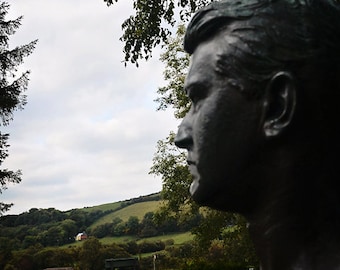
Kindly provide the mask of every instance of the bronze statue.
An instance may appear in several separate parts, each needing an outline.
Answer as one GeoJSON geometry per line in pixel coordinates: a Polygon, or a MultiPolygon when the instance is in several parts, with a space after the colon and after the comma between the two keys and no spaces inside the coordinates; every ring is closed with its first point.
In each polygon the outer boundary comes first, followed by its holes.
{"type": "Polygon", "coordinates": [[[177,146],[188,150],[188,165],[194,180],[189,191],[199,204],[222,210],[241,213],[247,218],[250,230],[263,270],[304,269],[340,269],[340,167],[338,163],[340,151],[340,11],[340,0],[230,0],[212,3],[198,12],[188,26],[184,42],[184,49],[192,55],[191,64],[185,83],[185,90],[192,102],[192,106],[180,126],[175,141],[177,146]]]}

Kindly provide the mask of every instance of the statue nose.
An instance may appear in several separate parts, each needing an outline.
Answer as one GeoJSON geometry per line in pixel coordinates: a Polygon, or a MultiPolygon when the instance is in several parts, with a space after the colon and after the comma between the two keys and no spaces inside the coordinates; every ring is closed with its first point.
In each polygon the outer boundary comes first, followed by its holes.
{"type": "Polygon", "coordinates": [[[188,149],[192,147],[193,143],[192,134],[192,128],[188,126],[185,122],[182,122],[178,129],[178,131],[175,138],[175,145],[180,148],[184,148],[188,149]]]}

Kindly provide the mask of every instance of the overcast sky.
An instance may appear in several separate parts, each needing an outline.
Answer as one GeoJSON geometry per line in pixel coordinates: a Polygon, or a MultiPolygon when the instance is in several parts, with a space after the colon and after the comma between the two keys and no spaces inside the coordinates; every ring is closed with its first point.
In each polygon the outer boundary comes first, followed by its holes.
{"type": "Polygon", "coordinates": [[[158,61],[160,50],[156,50],[151,61],[141,63],[139,69],[131,65],[125,68],[121,61],[124,56],[122,50],[124,44],[118,40],[122,34],[121,24],[131,13],[132,1],[120,0],[115,6],[107,7],[103,0],[10,0],[11,7],[7,19],[13,19],[23,14],[22,26],[11,39],[11,46],[26,44],[35,39],[40,39],[33,54],[26,59],[23,68],[31,70],[30,81],[27,93],[28,103],[23,111],[16,111],[14,121],[6,128],[1,129],[10,133],[10,142],[9,156],[3,166],[12,170],[22,169],[23,175],[22,183],[10,186],[1,196],[0,201],[15,204],[7,214],[17,214],[33,208],[44,208],[53,207],[61,211],[123,200],[161,191],[161,180],[154,176],[148,175],[157,141],[166,137],[170,130],[176,130],[178,122],[174,120],[171,111],[157,113],[155,101],[157,88],[163,85],[163,64],[158,61]]]}

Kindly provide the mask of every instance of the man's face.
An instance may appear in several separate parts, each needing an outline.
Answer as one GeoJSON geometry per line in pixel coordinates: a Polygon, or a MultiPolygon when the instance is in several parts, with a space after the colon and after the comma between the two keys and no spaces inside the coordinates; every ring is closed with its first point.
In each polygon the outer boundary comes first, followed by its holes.
{"type": "Polygon", "coordinates": [[[221,75],[216,69],[216,65],[222,46],[227,46],[227,52],[231,54],[236,53],[235,48],[238,41],[231,37],[226,36],[226,32],[223,34],[218,34],[213,38],[200,44],[196,49],[192,57],[189,71],[185,84],[185,90],[192,102],[191,108],[179,128],[175,142],[177,146],[188,150],[188,163],[193,179],[190,189],[192,196],[198,203],[224,210],[241,211],[243,202],[251,192],[254,184],[253,182],[256,175],[249,177],[250,171],[254,164],[257,150],[264,137],[262,128],[263,106],[261,99],[253,100],[248,99],[238,88],[229,83],[233,79],[227,74],[221,75]]]}

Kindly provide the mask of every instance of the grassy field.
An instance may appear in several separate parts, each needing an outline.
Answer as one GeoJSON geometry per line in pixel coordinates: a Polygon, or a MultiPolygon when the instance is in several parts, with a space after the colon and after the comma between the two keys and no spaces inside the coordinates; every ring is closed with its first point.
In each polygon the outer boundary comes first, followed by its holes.
{"type": "Polygon", "coordinates": [[[126,207],[113,213],[113,218],[118,217],[122,219],[123,221],[127,221],[131,216],[135,216],[142,220],[144,216],[147,212],[154,212],[158,209],[160,205],[160,201],[149,201],[147,202],[143,202],[134,204],[126,207]]]}
{"type": "Polygon", "coordinates": [[[118,217],[122,219],[123,221],[127,221],[131,216],[135,216],[139,218],[139,220],[142,220],[146,212],[152,212],[156,211],[159,207],[160,203],[159,201],[147,201],[149,202],[144,202],[133,204],[124,208],[109,214],[99,219],[90,226],[91,229],[103,224],[107,223],[111,223],[114,218],[118,217]]]}
{"type": "Polygon", "coordinates": [[[182,233],[177,233],[164,235],[152,237],[147,238],[138,240],[137,243],[145,240],[150,241],[155,241],[159,240],[164,241],[171,239],[174,240],[174,244],[176,245],[180,245],[186,242],[193,240],[193,236],[194,237],[190,232],[186,232],[182,233]]]}
{"type": "MultiPolygon", "coordinates": [[[[194,240],[193,239],[193,235],[189,232],[185,232],[183,233],[165,234],[165,235],[146,238],[138,238],[134,236],[111,237],[106,237],[99,239],[98,239],[102,244],[107,245],[114,243],[125,243],[131,241],[137,241],[137,243],[139,243],[145,241],[155,241],[159,240],[164,241],[171,239],[174,240],[174,245],[180,245],[188,241],[194,240]]],[[[81,246],[86,240],[84,241],[80,241],[69,244],[62,246],[63,248],[67,248],[71,246],[81,246]]]]}
{"type": "Polygon", "coordinates": [[[106,237],[99,239],[102,244],[106,244],[119,243],[125,243],[131,241],[136,241],[137,238],[134,236],[122,236],[120,237],[106,237]]]}
{"type": "Polygon", "coordinates": [[[149,195],[139,196],[141,197],[116,202],[110,203],[94,206],[81,208],[81,210],[88,212],[100,210],[102,211],[111,210],[115,211],[118,208],[123,204],[121,203],[126,203],[124,204],[130,203],[135,200],[142,200],[144,199],[146,201],[155,201],[159,199],[160,195],[159,191],[158,193],[154,193],[149,195]]]}
{"type": "Polygon", "coordinates": [[[99,210],[103,211],[112,210],[114,211],[121,206],[121,202],[116,202],[112,203],[109,203],[96,206],[82,208],[83,211],[90,212],[99,210]]]}
{"type": "Polygon", "coordinates": [[[176,245],[180,245],[184,243],[193,239],[193,235],[189,232],[183,232],[185,233],[180,233],[168,234],[159,236],[144,238],[138,238],[130,236],[116,237],[107,237],[100,239],[101,243],[105,244],[118,243],[122,243],[135,240],[138,243],[145,241],[165,241],[170,239],[174,240],[174,244],[176,245]]]}

